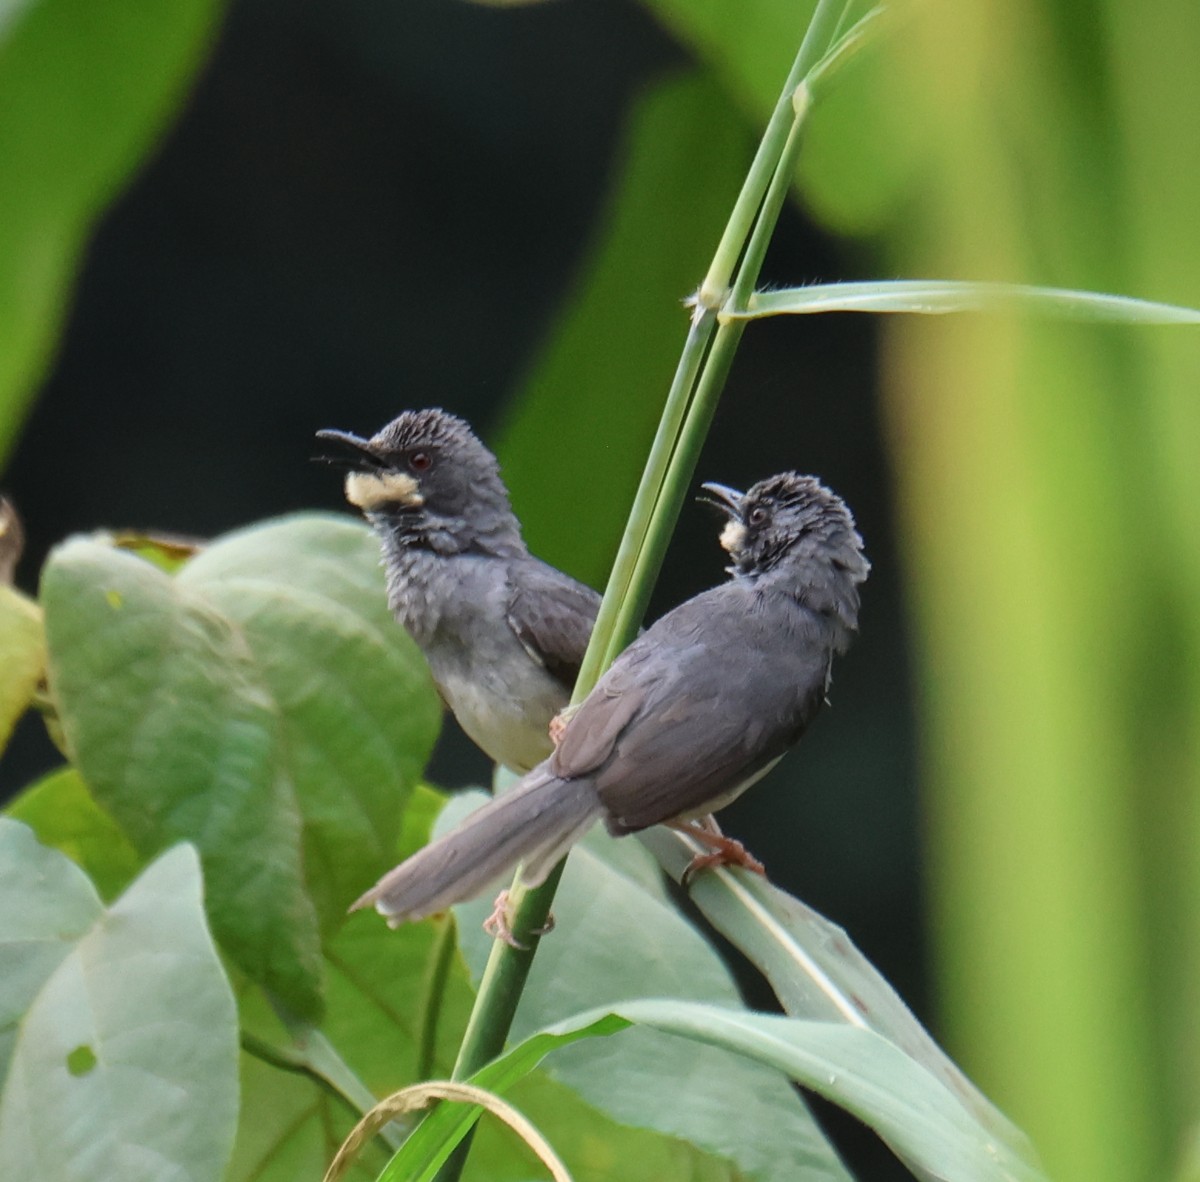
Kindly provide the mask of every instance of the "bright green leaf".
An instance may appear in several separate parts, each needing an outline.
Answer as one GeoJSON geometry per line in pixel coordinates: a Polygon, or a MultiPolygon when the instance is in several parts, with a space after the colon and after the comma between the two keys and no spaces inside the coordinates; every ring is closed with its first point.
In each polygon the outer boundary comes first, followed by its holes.
{"type": "Polygon", "coordinates": [[[193,849],[181,846],[160,857],[108,912],[104,911],[82,872],[63,856],[39,845],[25,826],[0,819],[0,950],[7,970],[0,974],[0,1008],[13,1035],[0,1100],[0,1156],[7,1176],[73,1182],[119,1175],[124,1182],[155,1182],[168,1177],[217,1182],[232,1146],[237,1108],[235,1005],[204,921],[199,863],[193,849]]]}
{"type": "MultiPolygon", "coordinates": [[[[936,1178],[1011,1181],[1015,1179],[1039,1180],[1045,1178],[1028,1145],[1015,1147],[998,1144],[944,1085],[892,1044],[872,1032],[847,1026],[699,1005],[673,999],[636,1001],[611,1007],[611,1013],[624,1020],[697,1043],[720,1048],[776,1069],[850,1112],[872,1128],[920,1175],[936,1178]]],[[[572,1035],[608,1017],[598,1010],[560,1024],[548,1033],[572,1035]]]]}
{"type": "Polygon", "coordinates": [[[112,899],[131,882],[142,866],[142,859],[112,819],[95,801],[75,769],[67,766],[49,774],[25,790],[5,810],[7,815],[31,827],[40,842],[64,853],[85,871],[105,899],[112,899]]]}
{"type": "MultiPolygon", "coordinates": [[[[527,1039],[471,1078],[473,1083],[503,1094],[546,1056],[583,1040],[620,1033],[617,1043],[629,1037],[629,1026],[641,1026],[685,1041],[683,1045],[717,1047],[787,1076],[845,1108],[874,1129],[920,1177],[981,1182],[1044,1182],[1044,1176],[1028,1148],[1022,1154],[995,1143],[940,1082],[885,1040],[868,1031],[838,1025],[757,1014],[677,1000],[648,1000],[625,1002],[577,1015],[527,1039]]],[[[462,1137],[478,1113],[466,1107],[446,1105],[438,1109],[406,1142],[380,1180],[427,1179],[449,1150],[462,1137]]],[[[744,1098],[739,1095],[736,1118],[728,1109],[719,1109],[730,1123],[745,1118],[744,1098]]],[[[682,1103],[674,1081],[666,1074],[659,1083],[682,1103]]]]}

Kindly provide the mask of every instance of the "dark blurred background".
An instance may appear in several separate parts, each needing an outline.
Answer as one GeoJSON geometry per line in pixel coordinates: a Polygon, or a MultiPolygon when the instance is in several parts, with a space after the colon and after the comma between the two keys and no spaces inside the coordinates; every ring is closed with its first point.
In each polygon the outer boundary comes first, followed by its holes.
{"type": "MultiPolygon", "coordinates": [[[[48,548],[69,533],[123,525],[207,536],[296,509],[344,510],[337,476],[309,462],[316,428],[334,426],[370,433],[403,408],[437,404],[465,416],[494,447],[502,419],[576,282],[618,170],[623,130],[632,104],[653,84],[688,67],[687,53],[637,4],[588,0],[503,10],[435,0],[359,0],[351,6],[320,0],[237,0],[183,115],[94,235],[59,357],[22,435],[4,485],[24,516],[30,541],[17,581],[31,589],[48,548]]],[[[832,705],[791,760],[722,817],[768,865],[773,878],[839,923],[927,1020],[919,910],[912,715],[887,480],[876,415],[874,323],[866,317],[828,316],[757,323],[747,332],[697,476],[743,486],[782,468],[817,472],[850,501],[875,568],[865,589],[862,639],[837,670],[832,705]]],[[[686,508],[652,606],[652,616],[723,577],[714,515],[695,504],[686,508]]],[[[789,207],[764,271],[771,282],[852,277],[859,262],[789,207]]],[[[6,796],[57,762],[38,720],[26,718],[0,768],[6,796]]],[[[449,788],[487,780],[490,769],[449,721],[429,775],[449,788]]],[[[614,520],[624,515],[632,489],[612,489],[594,472],[595,497],[616,499],[614,520]]],[[[543,558],[562,563],[550,535],[531,539],[543,558]]],[[[681,344],[687,317],[679,308],[673,348],[681,344]]],[[[569,533],[571,503],[554,508],[569,533]]],[[[696,244],[704,259],[716,240],[696,244]]]]}

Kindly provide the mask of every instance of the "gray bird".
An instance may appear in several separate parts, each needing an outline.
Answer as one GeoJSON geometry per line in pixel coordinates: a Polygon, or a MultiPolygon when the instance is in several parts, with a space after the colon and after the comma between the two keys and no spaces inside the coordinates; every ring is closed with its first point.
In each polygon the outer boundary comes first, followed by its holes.
{"type": "Polygon", "coordinates": [[[324,430],[316,434],[334,449],[323,457],[347,468],[345,495],[370,521],[381,541],[390,608],[424,653],[441,696],[468,736],[495,762],[526,773],[552,753],[549,722],[567,705],[601,601],[597,593],[529,554],[494,457],[464,421],[439,409],[403,412],[369,440],[342,431],[324,430]]]}
{"type": "Polygon", "coordinates": [[[522,882],[535,887],[598,818],[616,837],[662,823],[682,828],[720,853],[700,860],[746,860],[739,844],[693,822],[727,804],[762,776],[798,741],[826,699],[833,658],[845,650],[857,629],[859,587],[869,570],[851,514],[841,500],[812,477],[786,472],[758,483],[744,494],[714,483],[702,486],[729,517],[720,541],[731,557],[730,581],[700,594],[666,614],[621,654],[566,723],[554,753],[506,793],[477,810],[455,829],[394,868],[354,905],[373,905],[394,925],[429,915],[478,894],[520,863],[522,882]]]}

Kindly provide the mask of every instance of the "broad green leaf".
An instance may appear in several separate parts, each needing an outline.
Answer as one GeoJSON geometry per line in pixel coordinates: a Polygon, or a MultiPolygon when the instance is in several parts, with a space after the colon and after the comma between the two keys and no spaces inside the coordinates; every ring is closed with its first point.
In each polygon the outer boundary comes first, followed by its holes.
{"type": "Polygon", "coordinates": [[[1152,324],[1200,324],[1200,310],[1104,293],[1041,287],[1035,285],[946,280],[896,280],[826,284],[757,292],[751,296],[746,311],[722,312],[722,319],[749,320],[783,314],[803,314],[852,311],[857,312],[933,314],[1017,310],[1089,321],[1152,324]]]}
{"type": "MultiPolygon", "coordinates": [[[[738,1011],[670,999],[638,1001],[612,1007],[611,1012],[626,1021],[704,1045],[718,1047],[775,1069],[843,1108],[874,1129],[917,1173],[930,1178],[1019,1179],[1037,1180],[1045,1177],[1027,1144],[1018,1149],[997,1143],[943,1084],[888,1041],[869,1031],[840,1025],[738,1011]]],[[[607,1015],[594,1011],[559,1025],[551,1033],[570,1033],[593,1026],[607,1015]]]]}
{"type": "Polygon", "coordinates": [[[365,527],[345,519],[299,517],[254,528],[214,544],[174,579],[137,557],[88,540],[72,540],[53,553],[42,579],[53,692],[72,754],[91,790],[144,856],[181,837],[195,841],[205,862],[207,895],[214,931],[238,964],[302,1016],[319,1012],[318,913],[334,925],[348,901],[388,866],[405,794],[426,756],[437,727],[438,710],[420,654],[387,613],[375,545],[365,527]]]}
{"type": "MultiPolygon", "coordinates": [[[[547,1072],[620,1122],[686,1140],[703,1151],[727,1159],[743,1176],[760,1179],[845,1176],[842,1165],[799,1098],[779,1076],[715,1047],[688,1046],[645,1028],[617,1042],[584,1045],[547,1063],[547,1072]],[[738,1120],[713,1122],[710,1112],[725,1105],[730,1094],[738,1095],[738,1120]]],[[[635,842],[615,840],[597,831],[573,850],[554,902],[555,930],[540,943],[513,1025],[512,1038],[520,1039],[587,1006],[601,1006],[636,996],[671,996],[734,1006],[739,1001],[737,988],[717,953],[660,893],[641,886],[641,872],[628,873],[627,862],[634,857],[650,860],[635,842]]],[[[492,944],[480,927],[490,908],[490,899],[457,907],[462,948],[475,976],[481,973],[492,944]]],[[[482,798],[456,798],[439,820],[439,829],[452,824],[482,798]]],[[[553,1139],[553,1125],[541,1120],[538,1127],[553,1139]]]]}
{"type": "Polygon", "coordinates": [[[29,826],[40,842],[64,853],[83,869],[104,899],[112,899],[133,880],[143,863],[129,841],[112,819],[95,801],[75,769],[67,766],[47,775],[20,794],[5,810],[6,815],[29,826]]]}
{"type": "Polygon", "coordinates": [[[16,722],[29,706],[45,669],[45,649],[41,613],[37,605],[11,587],[0,585],[0,753],[6,744],[16,722]]]}
{"type": "Polygon", "coordinates": [[[0,980],[0,1078],[6,1076],[20,1021],[50,975],[103,913],[102,905],[86,875],[68,859],[40,844],[27,827],[0,817],[0,980]]]}
{"type": "Polygon", "coordinates": [[[279,719],[242,636],[227,617],[143,560],[80,538],[54,551],[41,580],[50,656],[50,684],[73,760],[99,800],[145,857],[181,839],[194,840],[205,863],[207,911],[217,937],[247,974],[267,984],[299,1013],[317,1013],[320,1007],[317,917],[304,888],[301,858],[301,818],[294,790],[278,757],[279,719]]]}
{"type": "Polygon", "coordinates": [[[27,0],[0,6],[0,212],[0,462],[6,455],[20,416],[54,345],[82,250],[93,223],[170,119],[209,43],[221,6],[213,0],[112,0],[99,7],[88,0],[27,0]]]}
{"type": "MultiPolygon", "coordinates": [[[[985,1182],[1043,1182],[1044,1175],[1028,1150],[1020,1154],[995,1143],[940,1082],[882,1038],[868,1031],[832,1024],[765,1015],[684,1001],[650,999],[629,1001],[579,1014],[527,1039],[472,1077],[472,1082],[502,1094],[546,1056],[577,1051],[580,1041],[619,1033],[616,1044],[628,1037],[632,1026],[650,1029],[693,1047],[716,1047],[786,1076],[836,1103],[874,1129],[921,1178],[985,1182]]],[[[459,1105],[440,1107],[405,1143],[381,1178],[381,1182],[428,1178],[477,1117],[477,1112],[459,1105]]],[[[721,1123],[740,1120],[746,1108],[739,1095],[736,1110],[721,1108],[721,1123]]],[[[668,1075],[660,1083],[683,1102],[668,1075]]]]}
{"type": "Polygon", "coordinates": [[[280,721],[279,761],[295,790],[304,820],[304,862],[307,887],[327,928],[339,924],[349,903],[391,866],[409,791],[425,767],[440,725],[441,707],[422,655],[388,610],[377,543],[368,527],[346,516],[299,515],[229,534],[188,563],[178,576],[179,585],[209,601],[239,630],[280,721]]]}
{"type": "MultiPolygon", "coordinates": [[[[789,1016],[856,1026],[884,1037],[941,1082],[998,1141],[1017,1147],[1025,1145],[1025,1138],[944,1053],[890,985],[851,942],[845,931],[758,875],[725,870],[697,875],[688,888],[689,896],[708,921],[764,974],[789,1016]]],[[[676,833],[657,826],[638,836],[671,876],[678,881],[694,854],[701,851],[676,833]]]]}
{"type": "Polygon", "coordinates": [[[496,448],[532,549],[596,586],[606,577],[688,326],[682,300],[700,284],[749,158],[749,145],[743,127],[711,80],[691,74],[672,77],[654,88],[634,108],[626,138],[623,168],[577,291],[510,409],[496,448]]]}
{"type": "Polygon", "coordinates": [[[0,821],[0,952],[18,961],[19,973],[0,972],[5,1014],[12,1013],[10,991],[33,994],[16,1018],[15,1036],[0,1099],[0,1157],[8,1176],[71,1182],[119,1176],[125,1182],[158,1182],[166,1177],[217,1182],[232,1146],[237,1110],[237,1028],[234,1001],[204,921],[199,863],[194,850],[184,845],[161,856],[107,912],[103,910],[82,873],[63,856],[39,846],[26,828],[12,821],[0,821]],[[29,956],[30,946],[40,944],[54,955],[29,956]]]}

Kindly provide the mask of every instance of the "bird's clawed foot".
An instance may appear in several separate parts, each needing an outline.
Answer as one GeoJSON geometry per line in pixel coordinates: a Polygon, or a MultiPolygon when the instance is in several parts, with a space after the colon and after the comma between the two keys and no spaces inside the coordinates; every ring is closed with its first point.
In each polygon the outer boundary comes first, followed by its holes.
{"type": "Polygon", "coordinates": [[[510,905],[510,892],[506,889],[497,894],[492,912],[482,925],[484,931],[494,939],[500,939],[514,949],[528,952],[528,946],[521,943],[516,939],[512,931],[509,913],[510,905]]]}
{"type": "MultiPolygon", "coordinates": [[[[493,910],[482,926],[484,931],[494,939],[501,940],[514,949],[521,951],[529,951],[529,946],[517,940],[511,928],[510,905],[510,892],[506,889],[501,891],[495,900],[493,910]]],[[[540,937],[552,931],[556,925],[552,913],[544,926],[534,930],[529,934],[540,937]]]]}
{"type": "Polygon", "coordinates": [[[551,718],[548,729],[549,736],[554,746],[558,746],[571,719],[578,709],[578,705],[568,705],[551,718]]]}
{"type": "Polygon", "coordinates": [[[741,842],[722,834],[714,819],[710,816],[700,823],[684,823],[671,827],[709,847],[712,852],[693,856],[681,875],[681,885],[687,886],[696,874],[709,868],[725,866],[739,866],[765,877],[766,873],[763,863],[749,853],[741,842]]]}

